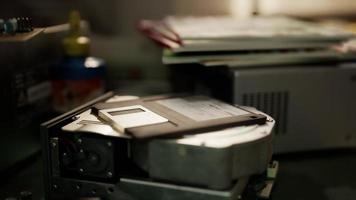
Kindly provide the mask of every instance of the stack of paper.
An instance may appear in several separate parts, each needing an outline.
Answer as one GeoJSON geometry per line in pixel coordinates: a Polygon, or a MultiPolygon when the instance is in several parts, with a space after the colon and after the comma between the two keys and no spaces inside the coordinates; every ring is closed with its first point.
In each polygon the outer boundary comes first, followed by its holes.
{"type": "Polygon", "coordinates": [[[230,17],[202,17],[198,18],[190,17],[181,18],[169,17],[161,21],[151,21],[145,20],[140,23],[139,29],[149,37],[164,47],[163,64],[179,64],[196,63],[208,66],[224,65],[237,67],[261,65],[313,63],[322,61],[326,62],[353,59],[354,56],[336,49],[334,47],[353,37],[352,33],[333,27],[329,27],[320,24],[283,17],[257,17],[245,20],[240,20],[230,17]]]}

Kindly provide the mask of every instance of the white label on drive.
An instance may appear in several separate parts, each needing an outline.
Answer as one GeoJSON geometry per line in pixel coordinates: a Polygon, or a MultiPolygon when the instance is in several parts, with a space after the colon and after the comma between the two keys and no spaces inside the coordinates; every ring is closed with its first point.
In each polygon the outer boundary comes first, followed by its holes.
{"type": "Polygon", "coordinates": [[[178,113],[183,115],[196,121],[203,121],[224,118],[245,115],[250,113],[246,111],[225,103],[217,100],[211,99],[207,97],[201,96],[191,96],[193,97],[180,98],[176,98],[161,100],[159,100],[156,102],[178,113]]]}

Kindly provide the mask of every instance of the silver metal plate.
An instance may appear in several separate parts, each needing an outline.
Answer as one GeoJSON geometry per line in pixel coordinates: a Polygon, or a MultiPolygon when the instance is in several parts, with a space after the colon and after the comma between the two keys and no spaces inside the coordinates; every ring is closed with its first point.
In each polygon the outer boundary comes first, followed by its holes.
{"type": "Polygon", "coordinates": [[[138,127],[140,126],[151,125],[161,123],[168,122],[168,119],[165,118],[140,105],[135,105],[133,106],[121,107],[117,108],[105,109],[99,111],[99,115],[103,120],[107,122],[111,125],[117,130],[121,132],[124,132],[126,128],[138,127]]]}

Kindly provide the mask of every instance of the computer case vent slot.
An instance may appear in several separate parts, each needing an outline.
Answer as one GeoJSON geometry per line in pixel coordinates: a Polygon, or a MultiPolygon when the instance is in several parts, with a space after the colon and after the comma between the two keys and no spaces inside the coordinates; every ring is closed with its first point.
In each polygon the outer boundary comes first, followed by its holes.
{"type": "Polygon", "coordinates": [[[264,92],[248,93],[244,93],[242,97],[243,97],[243,102],[242,100],[243,105],[254,107],[268,114],[273,117],[276,121],[276,125],[274,131],[275,135],[282,134],[287,134],[288,113],[289,97],[289,92],[285,91],[280,91],[278,92],[264,92]]]}

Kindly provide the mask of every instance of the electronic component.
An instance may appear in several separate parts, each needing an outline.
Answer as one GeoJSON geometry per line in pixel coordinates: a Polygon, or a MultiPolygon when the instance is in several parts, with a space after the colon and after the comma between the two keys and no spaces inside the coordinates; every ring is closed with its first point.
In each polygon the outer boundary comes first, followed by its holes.
{"type": "Polygon", "coordinates": [[[6,34],[10,34],[23,33],[33,31],[33,27],[31,18],[27,17],[19,17],[17,18],[11,18],[6,20],[2,19],[0,19],[0,33],[6,34]]]}
{"type": "Polygon", "coordinates": [[[272,116],[276,121],[274,143],[274,153],[283,153],[303,151],[344,148],[356,148],[356,122],[356,114],[351,111],[356,110],[356,70],[354,61],[337,63],[319,64],[311,65],[305,64],[297,65],[263,66],[249,68],[207,67],[192,65],[176,65],[170,66],[173,87],[175,92],[207,93],[219,99],[229,102],[254,107],[272,116]]]}
{"type": "MultiPolygon", "coordinates": [[[[162,134],[151,134],[147,137],[138,137],[128,130],[124,120],[119,122],[126,128],[122,132],[118,131],[111,125],[105,123],[90,112],[94,104],[97,111],[111,107],[121,107],[126,109],[116,110],[117,114],[127,117],[132,114],[139,119],[147,117],[157,118],[151,113],[142,114],[147,109],[162,117],[151,125],[140,123],[137,127],[154,126],[172,120],[174,105],[169,108],[155,104],[166,100],[177,100],[178,96],[167,95],[143,98],[130,98],[123,101],[113,101],[113,94],[107,94],[81,107],[42,125],[43,149],[45,153],[46,185],[46,193],[49,198],[88,197],[95,197],[124,200],[149,199],[161,200],[166,199],[203,199],[232,200],[238,197],[246,186],[249,175],[265,173],[272,154],[272,129],[275,123],[273,119],[254,109],[245,107],[236,107],[243,110],[245,115],[260,116],[266,117],[264,123],[239,124],[212,130],[201,130],[192,134],[186,129],[187,133],[166,135],[162,134]],[[170,115],[164,114],[163,109],[170,109],[170,115]]],[[[183,98],[193,100],[198,108],[203,102],[198,103],[197,97],[189,96],[183,98]]],[[[185,119],[176,112],[175,119],[185,119]]],[[[209,98],[200,97],[198,99],[204,100],[217,101],[209,98]]],[[[184,107],[178,111],[183,115],[184,107]]],[[[188,116],[194,119],[194,113],[188,116]]],[[[202,114],[200,120],[205,120],[202,114]]],[[[170,103],[164,102],[165,106],[170,103]]]]}
{"type": "MultiPolygon", "coordinates": [[[[0,64],[2,67],[0,71],[0,82],[2,86],[2,91],[0,95],[6,115],[1,117],[0,126],[3,127],[3,132],[0,137],[0,151],[7,153],[0,157],[0,176],[9,176],[8,170],[13,171],[23,161],[40,151],[40,141],[38,131],[38,124],[49,118],[51,110],[51,103],[50,99],[51,91],[48,69],[57,60],[61,52],[59,39],[66,33],[62,30],[58,29],[54,29],[50,32],[50,28],[39,28],[31,32],[12,35],[4,34],[0,31],[0,64]]],[[[0,19],[0,29],[3,29],[4,21],[0,19]]]]}

